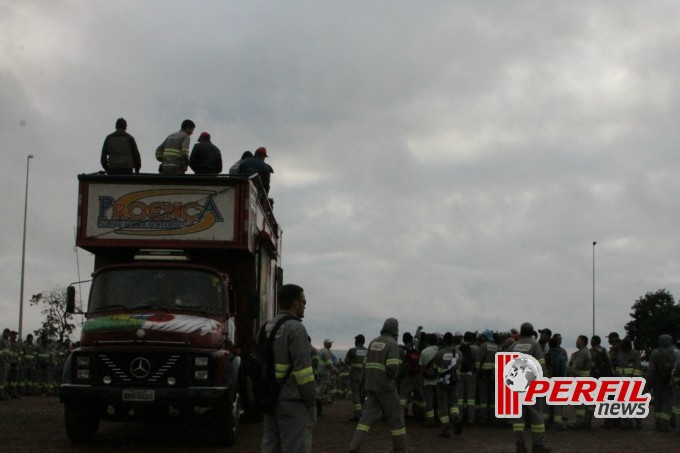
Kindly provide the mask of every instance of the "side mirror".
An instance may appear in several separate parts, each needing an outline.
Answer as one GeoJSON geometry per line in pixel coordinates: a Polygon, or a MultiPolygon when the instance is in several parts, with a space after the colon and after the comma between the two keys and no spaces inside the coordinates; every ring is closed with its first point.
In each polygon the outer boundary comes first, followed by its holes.
{"type": "Polygon", "coordinates": [[[71,314],[74,313],[75,309],[75,295],[76,291],[74,286],[68,286],[67,289],[66,311],[66,312],[71,314]]]}

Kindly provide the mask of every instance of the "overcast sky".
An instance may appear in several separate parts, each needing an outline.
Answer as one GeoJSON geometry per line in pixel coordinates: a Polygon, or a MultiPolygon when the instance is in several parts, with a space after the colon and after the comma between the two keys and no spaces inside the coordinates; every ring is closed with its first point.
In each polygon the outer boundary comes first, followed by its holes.
{"type": "MultiPolygon", "coordinates": [[[[305,323],[315,345],[330,336],[339,348],[351,347],[354,335],[377,336],[385,318],[397,317],[403,332],[422,324],[426,331],[507,330],[527,321],[562,333],[570,347],[578,334],[592,334],[593,261],[595,265],[596,332],[603,336],[613,330],[622,332],[635,299],[662,288],[680,297],[680,183],[678,149],[680,130],[680,3],[671,0],[651,2],[433,1],[104,1],[0,0],[0,132],[4,149],[0,177],[2,207],[0,323],[14,328],[18,325],[24,197],[27,157],[30,152],[25,297],[90,276],[93,260],[86,251],[74,252],[78,173],[98,172],[101,144],[119,116],[125,117],[142,153],[142,172],[156,172],[155,147],[187,117],[212,136],[228,167],[246,150],[266,146],[275,171],[270,190],[282,229],[284,280],[304,286],[308,302],[305,323]]],[[[24,335],[40,327],[40,315],[25,302],[24,335]]]]}

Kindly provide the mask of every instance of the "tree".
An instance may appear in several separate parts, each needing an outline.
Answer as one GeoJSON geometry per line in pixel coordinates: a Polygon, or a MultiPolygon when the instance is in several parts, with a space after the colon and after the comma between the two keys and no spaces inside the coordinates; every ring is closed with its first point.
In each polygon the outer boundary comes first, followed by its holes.
{"type": "Polygon", "coordinates": [[[652,349],[658,346],[658,337],[663,334],[669,334],[675,339],[680,339],[680,305],[676,304],[672,295],[664,288],[653,293],[650,292],[637,300],[632,307],[633,311],[630,315],[633,319],[626,324],[625,328],[628,335],[633,342],[634,348],[641,352],[643,360],[648,359],[652,349]]]}
{"type": "Polygon", "coordinates": [[[56,287],[45,293],[39,293],[32,296],[30,305],[35,306],[42,306],[42,313],[45,317],[40,329],[36,330],[34,333],[38,338],[44,333],[50,338],[57,338],[62,341],[73,333],[76,326],[71,313],[66,313],[66,288],[56,287]]]}

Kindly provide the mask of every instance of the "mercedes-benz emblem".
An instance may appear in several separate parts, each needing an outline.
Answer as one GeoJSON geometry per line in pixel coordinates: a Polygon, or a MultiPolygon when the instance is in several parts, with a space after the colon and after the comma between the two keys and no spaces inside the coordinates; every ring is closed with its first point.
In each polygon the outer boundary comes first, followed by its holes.
{"type": "Polygon", "coordinates": [[[146,377],[150,374],[151,366],[150,361],[145,358],[141,357],[136,357],[138,358],[133,359],[130,366],[130,370],[132,374],[135,378],[141,379],[146,377]]]}

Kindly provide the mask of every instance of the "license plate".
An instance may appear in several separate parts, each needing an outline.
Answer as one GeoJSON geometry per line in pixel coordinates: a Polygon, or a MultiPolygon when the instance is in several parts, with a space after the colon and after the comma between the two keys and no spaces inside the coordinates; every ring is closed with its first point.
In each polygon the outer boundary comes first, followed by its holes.
{"type": "Polygon", "coordinates": [[[155,394],[154,390],[130,389],[124,389],[122,393],[122,401],[139,402],[150,402],[155,400],[155,394]]]}

